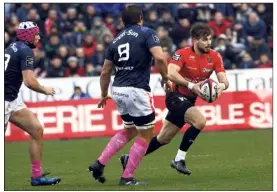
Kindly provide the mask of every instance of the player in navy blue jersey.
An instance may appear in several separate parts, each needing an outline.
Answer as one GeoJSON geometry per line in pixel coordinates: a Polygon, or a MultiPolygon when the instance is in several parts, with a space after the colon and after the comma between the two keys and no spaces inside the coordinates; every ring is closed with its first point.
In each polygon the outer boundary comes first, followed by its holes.
{"type": "Polygon", "coordinates": [[[58,183],[62,180],[59,178],[52,178],[44,177],[48,174],[42,173],[41,161],[42,151],[42,144],[43,128],[42,126],[36,117],[26,106],[18,96],[19,90],[23,82],[29,88],[34,91],[47,95],[54,95],[55,93],[53,88],[41,86],[36,79],[33,71],[34,67],[34,54],[32,50],[40,40],[39,31],[39,27],[33,22],[28,21],[20,23],[16,32],[17,34],[17,40],[8,46],[5,51],[5,66],[4,81],[5,89],[4,87],[5,110],[5,132],[7,127],[8,121],[30,134],[30,141],[29,150],[31,162],[31,185],[35,186],[44,185],[53,185],[58,183]]]}
{"type": "Polygon", "coordinates": [[[142,26],[143,22],[141,10],[136,5],[130,5],[122,13],[121,17],[125,27],[114,39],[109,46],[106,55],[103,68],[100,79],[102,98],[99,103],[98,107],[104,107],[108,98],[108,89],[113,68],[115,68],[115,78],[111,89],[112,98],[116,104],[119,112],[124,123],[124,129],[116,134],[110,141],[99,158],[93,164],[89,166],[89,169],[96,180],[103,183],[106,179],[103,175],[104,168],[110,158],[114,155],[130,141],[136,136],[138,136],[130,150],[129,155],[129,160],[120,180],[119,185],[143,185],[147,182],[139,182],[134,179],[134,173],[140,162],[145,154],[150,141],[153,135],[153,130],[155,122],[155,111],[153,97],[149,85],[151,65],[153,57],[156,66],[162,77],[162,82],[164,83],[166,90],[172,89],[167,78],[167,62],[162,50],[159,39],[155,31],[152,29],[142,26]]]}

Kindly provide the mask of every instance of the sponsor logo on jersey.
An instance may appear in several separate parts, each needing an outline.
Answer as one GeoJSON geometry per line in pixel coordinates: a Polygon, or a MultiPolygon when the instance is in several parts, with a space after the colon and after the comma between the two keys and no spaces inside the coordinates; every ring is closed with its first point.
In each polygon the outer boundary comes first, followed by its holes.
{"type": "Polygon", "coordinates": [[[173,57],[172,55],[172,60],[179,61],[181,57],[181,55],[179,54],[174,53],[173,57]]]}
{"type": "Polygon", "coordinates": [[[191,55],[189,55],[189,59],[191,60],[195,60],[195,56],[191,55]]]}
{"type": "Polygon", "coordinates": [[[153,38],[155,42],[159,42],[160,41],[158,36],[156,35],[152,35],[153,38]]]}
{"type": "Polygon", "coordinates": [[[208,68],[203,68],[203,72],[211,72],[213,70],[208,68]]]}
{"type": "Polygon", "coordinates": [[[188,99],[184,97],[177,97],[182,101],[184,101],[188,99]]]}
{"type": "Polygon", "coordinates": [[[34,58],[31,56],[27,56],[26,59],[26,66],[32,67],[34,64],[34,58]]]}
{"type": "Polygon", "coordinates": [[[16,46],[16,43],[14,43],[11,45],[11,49],[12,48],[14,52],[17,52],[18,50],[16,46]]]}

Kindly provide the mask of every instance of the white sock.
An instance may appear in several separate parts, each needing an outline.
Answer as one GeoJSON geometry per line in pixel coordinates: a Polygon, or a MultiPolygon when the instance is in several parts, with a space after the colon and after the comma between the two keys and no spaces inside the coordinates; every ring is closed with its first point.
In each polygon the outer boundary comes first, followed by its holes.
{"type": "Polygon", "coordinates": [[[186,154],[188,152],[183,151],[179,149],[175,158],[175,161],[185,160],[186,154]]]}

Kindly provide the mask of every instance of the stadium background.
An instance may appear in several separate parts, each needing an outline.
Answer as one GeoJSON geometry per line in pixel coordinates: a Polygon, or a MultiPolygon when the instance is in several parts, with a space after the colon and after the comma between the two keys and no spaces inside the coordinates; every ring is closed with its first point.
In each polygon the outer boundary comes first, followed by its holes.
{"type": "MultiPolygon", "coordinates": [[[[189,36],[189,28],[196,22],[206,22],[214,31],[213,48],[221,53],[231,86],[215,103],[208,104],[201,100],[197,103],[207,119],[207,127],[204,131],[218,131],[202,134],[193,147],[188,158],[190,168],[194,171],[194,176],[185,178],[169,169],[168,165],[177,150],[182,134],[178,135],[171,144],[145,159],[137,173],[138,177],[149,180],[153,185],[145,188],[135,188],[130,190],[266,190],[272,190],[272,128],[272,115],[273,19],[273,4],[263,3],[239,4],[196,3],[166,4],[158,3],[156,4],[136,4],[142,8],[144,17],[144,25],[156,29],[165,54],[169,58],[175,50],[183,47],[190,46],[192,42],[189,36]],[[218,132],[238,129],[249,129],[248,131],[218,132]],[[152,174],[148,175],[150,169],[152,174]]],[[[62,141],[46,141],[44,145],[44,165],[55,174],[61,175],[64,179],[63,185],[53,187],[49,190],[123,190],[116,186],[121,170],[117,160],[113,159],[107,170],[111,184],[102,186],[90,181],[89,174],[84,171],[87,165],[97,157],[108,141],[104,136],[110,136],[123,127],[114,105],[110,100],[108,109],[100,110],[94,109],[99,95],[99,79],[107,46],[123,27],[119,19],[120,11],[129,4],[59,4],[55,3],[17,4],[5,3],[5,47],[16,39],[15,31],[20,21],[30,20],[35,22],[40,26],[41,41],[38,47],[34,49],[36,64],[35,73],[42,84],[54,86],[57,91],[57,96],[47,97],[33,93],[23,86],[20,92],[20,96],[38,117],[45,127],[45,139],[62,139],[62,141]],[[87,140],[71,140],[74,138],[90,138],[87,140]]],[[[29,173],[27,150],[27,142],[5,142],[5,190],[31,190],[22,177],[27,178],[29,173]]],[[[155,134],[159,131],[166,110],[164,104],[164,94],[159,86],[159,76],[152,67],[151,86],[154,91],[158,122],[155,128],[155,134]]],[[[11,125],[5,135],[6,141],[19,141],[28,140],[28,136],[11,125]]],[[[123,151],[128,153],[128,145],[123,151]]]]}

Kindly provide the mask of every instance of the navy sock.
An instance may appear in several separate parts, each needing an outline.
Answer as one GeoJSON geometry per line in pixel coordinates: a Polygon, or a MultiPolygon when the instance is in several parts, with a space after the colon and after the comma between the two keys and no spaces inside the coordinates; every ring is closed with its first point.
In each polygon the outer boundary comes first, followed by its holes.
{"type": "Polygon", "coordinates": [[[145,156],[153,152],[158,149],[165,144],[160,144],[158,140],[157,141],[157,136],[156,136],[154,137],[153,137],[149,144],[148,148],[146,152],[145,156]]]}
{"type": "Polygon", "coordinates": [[[193,126],[190,126],[186,131],[183,136],[182,141],[180,145],[179,149],[186,152],[192,144],[198,135],[198,134],[202,131],[198,129],[193,126]]]}

